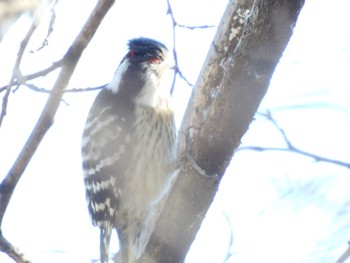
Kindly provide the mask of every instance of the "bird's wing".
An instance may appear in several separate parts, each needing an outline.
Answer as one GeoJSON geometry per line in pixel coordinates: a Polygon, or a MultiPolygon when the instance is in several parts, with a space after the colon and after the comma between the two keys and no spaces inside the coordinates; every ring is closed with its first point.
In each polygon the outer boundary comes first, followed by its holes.
{"type": "Polygon", "coordinates": [[[107,89],[103,89],[97,96],[88,116],[83,135],[82,147],[84,178],[88,203],[88,208],[94,224],[103,227],[112,227],[112,222],[119,203],[119,197],[125,181],[125,173],[130,162],[130,133],[132,132],[133,112],[131,105],[121,97],[107,89]]]}

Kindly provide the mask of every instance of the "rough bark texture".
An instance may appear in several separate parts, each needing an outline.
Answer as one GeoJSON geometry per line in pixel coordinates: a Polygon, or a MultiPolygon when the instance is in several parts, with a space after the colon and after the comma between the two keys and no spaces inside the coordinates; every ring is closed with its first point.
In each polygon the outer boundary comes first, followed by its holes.
{"type": "Polygon", "coordinates": [[[179,141],[179,155],[182,159],[179,174],[156,228],[147,247],[146,252],[140,262],[183,262],[218,188],[221,179],[233,155],[234,151],[239,145],[242,137],[248,128],[258,107],[266,92],[273,72],[291,36],[304,0],[256,0],[251,8],[252,0],[231,0],[228,5],[209,52],[198,81],[192,95],[180,130],[179,141]]]}

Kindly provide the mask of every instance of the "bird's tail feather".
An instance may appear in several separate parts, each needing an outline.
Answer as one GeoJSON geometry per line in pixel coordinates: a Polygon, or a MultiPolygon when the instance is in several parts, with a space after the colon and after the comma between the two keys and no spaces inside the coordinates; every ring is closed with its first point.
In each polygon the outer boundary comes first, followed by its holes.
{"type": "Polygon", "coordinates": [[[108,263],[109,259],[109,247],[111,235],[112,229],[110,228],[101,228],[100,233],[100,255],[101,263],[108,263]]]}
{"type": "Polygon", "coordinates": [[[135,263],[136,259],[135,255],[134,246],[131,239],[127,236],[129,235],[119,235],[120,250],[121,260],[122,263],[135,263]]]}

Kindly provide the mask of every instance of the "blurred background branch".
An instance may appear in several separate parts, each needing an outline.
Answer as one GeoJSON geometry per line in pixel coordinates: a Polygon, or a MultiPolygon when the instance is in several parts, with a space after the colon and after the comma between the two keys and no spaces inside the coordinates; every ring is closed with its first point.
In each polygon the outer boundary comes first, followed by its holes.
{"type": "Polygon", "coordinates": [[[39,4],[40,0],[0,0],[0,42],[8,30],[11,26],[23,13],[27,13],[32,16],[37,8],[39,4]]]}
{"type": "Polygon", "coordinates": [[[289,152],[293,153],[313,159],[317,162],[322,162],[329,163],[344,167],[350,169],[350,163],[341,161],[337,159],[327,158],[311,152],[305,151],[295,146],[292,142],[288,137],[285,131],[277,122],[273,117],[271,110],[266,110],[266,113],[259,113],[259,115],[264,117],[267,120],[272,123],[275,128],[279,133],[283,139],[287,147],[273,147],[251,146],[242,146],[237,149],[237,151],[249,150],[262,152],[265,151],[274,151],[289,152]]]}
{"type": "MultiPolygon", "coordinates": [[[[114,0],[99,0],[86,23],[62,59],[62,67],[45,106],[31,134],[10,170],[0,185],[0,227],[2,224],[3,218],[5,214],[13,193],[19,180],[47,132],[52,125],[63,94],[82,54],[94,35],[108,11],[114,3],[114,0]]],[[[10,83],[6,89],[6,93],[3,99],[3,107],[1,115],[1,120],[5,116],[8,97],[9,92],[17,76],[22,57],[25,51],[27,45],[32,35],[40,21],[34,19],[33,23],[22,43],[19,50],[13,74],[10,83]]],[[[5,238],[0,230],[0,248],[2,252],[7,253],[9,257],[20,263],[28,262],[23,258],[23,254],[8,241],[5,238]]]]}

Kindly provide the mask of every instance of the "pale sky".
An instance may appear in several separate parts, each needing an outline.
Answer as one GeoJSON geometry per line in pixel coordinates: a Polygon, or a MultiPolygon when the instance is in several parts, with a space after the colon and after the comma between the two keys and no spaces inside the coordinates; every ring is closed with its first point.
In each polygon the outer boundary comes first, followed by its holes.
{"type": "MultiPolygon", "coordinates": [[[[232,229],[234,238],[232,250],[234,254],[228,262],[313,263],[334,262],[346,248],[350,235],[349,219],[350,181],[350,170],[321,162],[316,165],[311,159],[293,154],[274,152],[265,153],[242,151],[237,153],[221,184],[219,192],[212,206],[187,258],[186,263],[221,263],[225,257],[232,229]]],[[[349,105],[350,63],[350,17],[348,13],[350,3],[346,0],[307,0],[292,38],[276,70],[268,92],[261,105],[261,111],[268,108],[296,146],[319,155],[349,162],[350,109],[349,105]]],[[[66,95],[55,119],[55,124],[48,133],[19,183],[4,219],[3,230],[5,236],[35,262],[88,262],[99,255],[99,230],[92,227],[86,207],[80,156],[80,140],[85,118],[96,92],[66,95]]],[[[145,36],[161,40],[172,50],[171,20],[166,14],[166,0],[132,1],[117,1],[86,51],[70,83],[70,87],[98,86],[109,82],[126,49],[127,40],[134,37],[145,36]]],[[[0,179],[6,174],[21,149],[40,113],[47,98],[46,94],[37,93],[22,87],[10,97],[8,114],[0,131],[0,179]]],[[[24,74],[34,72],[59,59],[69,46],[83,24],[95,1],[61,0],[57,8],[57,18],[53,33],[49,40],[49,46],[33,54],[26,54],[22,68],[24,74]]],[[[201,30],[178,29],[176,42],[180,68],[191,83],[195,82],[216,29],[201,30]]],[[[173,4],[174,14],[179,23],[190,25],[217,25],[228,1],[177,0],[173,4]]],[[[23,16],[11,30],[0,45],[0,86],[4,86],[9,79],[19,44],[31,20],[23,16]]],[[[274,127],[258,115],[243,140],[243,145],[284,146],[283,141],[274,127]]],[[[179,126],[191,89],[183,80],[178,79],[174,98],[179,126]]],[[[29,50],[35,50],[40,46],[47,29],[44,25],[38,31],[30,45],[29,50]]],[[[54,75],[34,82],[41,87],[50,88],[55,80],[54,75]]],[[[0,262],[13,262],[0,253],[0,262]]],[[[112,245],[117,251],[117,240],[112,245]]]]}

